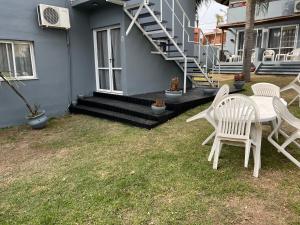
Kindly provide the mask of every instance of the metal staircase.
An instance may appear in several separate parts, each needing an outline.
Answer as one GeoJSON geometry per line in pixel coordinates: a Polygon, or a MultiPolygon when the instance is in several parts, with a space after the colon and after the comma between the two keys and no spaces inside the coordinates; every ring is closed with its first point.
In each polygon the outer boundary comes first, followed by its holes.
{"type": "Polygon", "coordinates": [[[148,0],[106,0],[109,2],[122,5],[125,12],[131,20],[131,22],[126,32],[128,36],[133,26],[136,25],[153,46],[154,50],[150,53],[161,55],[166,60],[175,62],[183,72],[184,76],[184,93],[186,93],[187,79],[191,80],[193,87],[206,86],[211,86],[215,87],[219,85],[219,83],[213,79],[208,70],[208,61],[209,59],[214,66],[214,59],[218,60],[215,54],[209,54],[208,50],[209,46],[204,47],[201,42],[200,35],[199,36],[199,40],[195,42],[193,34],[195,27],[191,26],[191,22],[185,11],[178,0],[151,0],[151,2],[148,0]],[[202,62],[203,54],[205,58],[202,62]]]}

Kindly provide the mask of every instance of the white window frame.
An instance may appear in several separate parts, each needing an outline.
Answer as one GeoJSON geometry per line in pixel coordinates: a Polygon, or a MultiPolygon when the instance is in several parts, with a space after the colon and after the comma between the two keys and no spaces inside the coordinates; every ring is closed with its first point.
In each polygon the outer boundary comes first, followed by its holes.
{"type": "Polygon", "coordinates": [[[123,90],[121,91],[113,90],[113,78],[112,76],[113,70],[118,70],[122,72],[122,67],[112,67],[111,61],[108,62],[108,67],[99,67],[98,56],[98,51],[97,44],[98,46],[97,37],[97,33],[103,31],[107,31],[108,39],[107,37],[108,52],[108,56],[111,56],[111,42],[110,44],[111,38],[111,30],[116,29],[121,29],[120,25],[114,25],[116,26],[111,26],[103,28],[94,29],[93,32],[94,52],[95,67],[96,83],[96,91],[100,92],[113,94],[118,95],[122,95],[124,94],[123,90]],[[107,89],[101,89],[99,83],[99,70],[108,70],[109,74],[109,80],[110,86],[109,90],[107,89]]]}
{"type": "Polygon", "coordinates": [[[278,54],[281,54],[281,49],[293,48],[293,50],[297,48],[298,39],[299,25],[297,24],[289,24],[291,25],[275,26],[269,27],[268,29],[267,42],[266,49],[272,49],[272,50],[275,48],[271,48],[267,47],[269,46],[269,40],[270,30],[276,28],[280,28],[281,30],[280,41],[280,45],[278,49],[278,54]],[[283,28],[285,28],[286,27],[296,27],[295,36],[294,46],[292,47],[281,47],[282,35],[283,28]]]}
{"type": "MultiPolygon", "coordinates": [[[[239,39],[239,34],[240,32],[244,32],[244,36],[245,36],[245,30],[240,30],[236,32],[238,33],[237,34],[236,38],[237,36],[236,41],[237,39],[235,49],[235,54],[238,55],[238,51],[239,51],[238,47],[239,39]]],[[[262,40],[260,48],[262,48],[264,37],[264,35],[263,28],[258,28],[254,29],[255,32],[256,30],[257,34],[260,29],[262,32],[262,40]]],[[[256,48],[257,42],[257,37],[259,36],[256,36],[255,42],[255,46],[254,50],[256,48]]],[[[244,44],[243,42],[243,50],[241,51],[244,51],[244,44]]],[[[245,43],[245,37],[244,40],[245,43]]]]}
{"type": "MultiPolygon", "coordinates": [[[[12,72],[14,73],[8,78],[11,80],[33,80],[38,79],[36,71],[36,66],[35,62],[34,49],[33,42],[31,41],[26,41],[8,40],[0,40],[0,43],[3,44],[11,44],[12,48],[13,67],[14,67],[12,72]],[[16,75],[16,71],[15,52],[15,44],[20,44],[29,45],[29,46],[31,61],[32,70],[33,74],[30,76],[18,76],[16,75]]],[[[1,82],[3,80],[1,79],[0,79],[1,82]]]]}

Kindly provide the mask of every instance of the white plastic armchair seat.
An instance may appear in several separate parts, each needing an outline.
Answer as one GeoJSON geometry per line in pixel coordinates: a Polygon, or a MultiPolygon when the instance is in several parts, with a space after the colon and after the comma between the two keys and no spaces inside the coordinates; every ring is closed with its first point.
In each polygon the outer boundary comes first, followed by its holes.
{"type": "Polygon", "coordinates": [[[215,117],[218,122],[215,139],[213,146],[213,149],[215,149],[214,156],[213,169],[217,169],[218,165],[219,157],[220,153],[223,143],[224,143],[236,146],[237,144],[245,146],[245,157],[244,166],[248,167],[249,156],[252,146],[254,155],[254,175],[259,175],[255,171],[258,171],[260,167],[260,154],[256,154],[256,151],[260,151],[259,145],[257,139],[256,130],[260,124],[258,121],[259,119],[259,113],[256,104],[249,98],[245,96],[236,94],[235,95],[231,95],[221,100],[215,108],[214,113],[215,117]],[[253,127],[253,120],[256,123],[253,127]]]}
{"type": "Polygon", "coordinates": [[[263,54],[263,61],[267,61],[268,60],[274,61],[275,57],[275,51],[273,50],[265,50],[263,54]]]}
{"type": "Polygon", "coordinates": [[[300,150],[300,144],[295,140],[300,139],[300,119],[297,118],[289,112],[288,108],[284,105],[280,99],[275,97],[273,100],[273,105],[278,117],[278,124],[277,126],[269,136],[268,139],[271,144],[280,152],[300,168],[300,162],[289,153],[286,149],[291,143],[294,143],[300,150]],[[278,132],[283,135],[286,139],[284,143],[280,144],[273,139],[273,137],[276,132],[278,132]],[[296,131],[289,135],[282,129],[283,122],[286,122],[288,125],[293,127],[296,131]]]}
{"type": "Polygon", "coordinates": [[[298,49],[294,49],[292,52],[288,53],[287,52],[286,59],[288,61],[296,61],[300,60],[300,48],[296,48],[298,49]]]}
{"type": "MultiPolygon", "coordinates": [[[[220,101],[225,97],[229,95],[229,91],[230,91],[229,85],[226,84],[222,86],[217,93],[214,100],[209,108],[188,119],[187,120],[186,122],[191,122],[200,119],[206,119],[214,128],[215,129],[217,128],[216,122],[213,116],[213,111],[215,107],[218,103],[220,101]]],[[[202,143],[202,145],[206,145],[215,135],[215,131],[202,143]]],[[[211,152],[209,158],[209,160],[210,162],[213,156],[213,152],[211,152]]]]}
{"type": "Polygon", "coordinates": [[[290,105],[298,99],[299,101],[299,108],[300,106],[300,74],[298,74],[298,76],[289,84],[285,87],[281,89],[281,92],[288,90],[294,90],[297,94],[294,98],[289,104],[290,105]]]}
{"type": "Polygon", "coordinates": [[[259,83],[252,85],[251,88],[254,94],[254,95],[258,96],[273,97],[280,97],[280,87],[277,86],[273,84],[267,83],[259,83]]]}

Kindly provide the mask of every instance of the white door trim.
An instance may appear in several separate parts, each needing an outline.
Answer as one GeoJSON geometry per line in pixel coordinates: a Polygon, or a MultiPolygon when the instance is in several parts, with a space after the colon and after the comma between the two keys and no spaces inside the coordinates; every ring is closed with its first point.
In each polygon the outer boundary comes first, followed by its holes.
{"type": "Polygon", "coordinates": [[[93,31],[94,53],[95,66],[96,86],[96,90],[97,92],[101,92],[115,94],[122,95],[124,91],[119,91],[113,90],[113,71],[116,70],[122,70],[122,68],[120,67],[113,68],[112,63],[112,59],[111,30],[115,29],[119,29],[121,30],[120,26],[112,26],[110,27],[95,29],[93,31]],[[107,38],[108,58],[108,67],[99,67],[98,54],[98,48],[97,33],[103,31],[107,31],[107,38]],[[107,89],[102,89],[100,88],[99,79],[99,70],[108,70],[109,76],[109,86],[110,84],[109,90],[107,89]]]}

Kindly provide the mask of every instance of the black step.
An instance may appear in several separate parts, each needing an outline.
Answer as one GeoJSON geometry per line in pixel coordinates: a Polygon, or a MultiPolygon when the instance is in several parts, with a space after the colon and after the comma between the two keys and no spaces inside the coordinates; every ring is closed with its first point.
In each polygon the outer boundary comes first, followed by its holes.
{"type": "MultiPolygon", "coordinates": [[[[140,14],[139,14],[138,18],[145,18],[153,16],[148,12],[145,12],[140,14]]],[[[156,15],[160,15],[160,12],[156,11],[154,11],[152,12],[156,15]]]]}
{"type": "Polygon", "coordinates": [[[149,120],[142,118],[126,114],[98,108],[85,106],[83,105],[78,105],[76,106],[71,106],[70,108],[70,112],[73,113],[77,113],[84,114],[101,118],[103,118],[126,123],[136,126],[144,128],[151,129],[161,124],[157,121],[149,120]]]}
{"type": "MultiPolygon", "coordinates": [[[[141,26],[145,27],[150,26],[157,25],[159,24],[155,21],[150,21],[152,22],[148,22],[140,23],[141,26]]],[[[164,24],[168,22],[167,21],[164,20],[160,23],[164,24]]]]}
{"type": "MultiPolygon", "coordinates": [[[[179,53],[179,50],[166,50],[168,51],[163,51],[166,53],[179,53]]],[[[184,50],[184,52],[187,52],[187,50],[184,50]]]]}
{"type": "Polygon", "coordinates": [[[162,114],[158,115],[153,114],[150,106],[140,105],[142,104],[133,103],[125,101],[108,98],[100,97],[84,97],[86,98],[82,98],[78,99],[78,105],[83,105],[91,107],[95,107],[108,110],[131,115],[139,117],[146,119],[163,122],[166,121],[172,117],[173,111],[166,110],[166,112],[162,114]]]}

